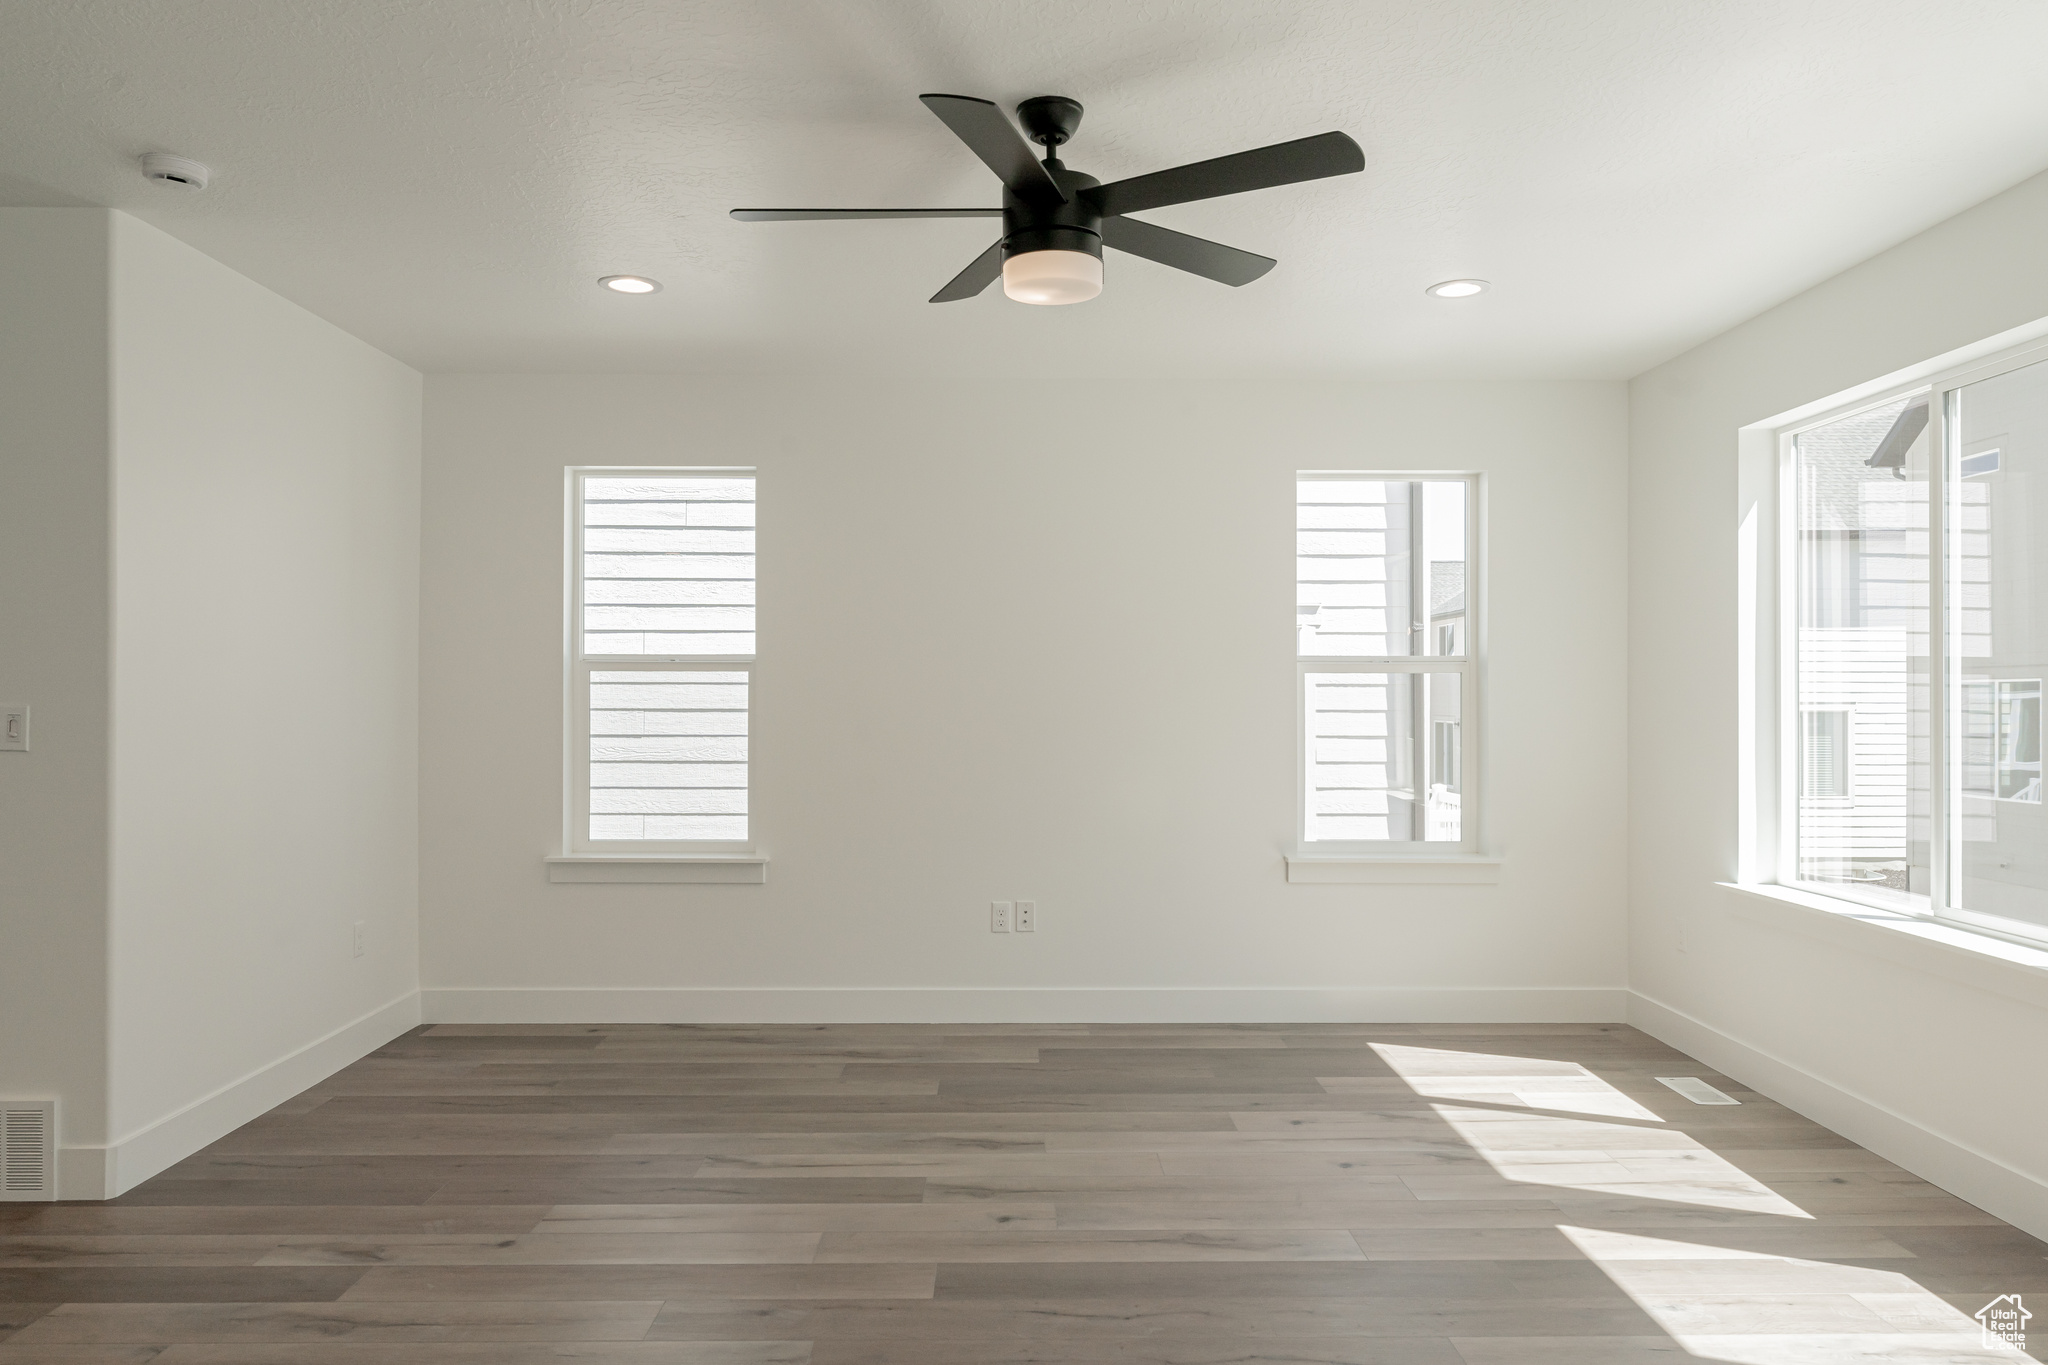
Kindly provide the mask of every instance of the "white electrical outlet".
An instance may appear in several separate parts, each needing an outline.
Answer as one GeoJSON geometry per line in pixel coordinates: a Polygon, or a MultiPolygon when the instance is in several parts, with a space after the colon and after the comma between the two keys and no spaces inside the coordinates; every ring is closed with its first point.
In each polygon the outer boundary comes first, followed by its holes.
{"type": "Polygon", "coordinates": [[[1013,905],[1010,901],[993,901],[991,905],[990,931],[994,933],[1010,933],[1013,905]]]}
{"type": "Polygon", "coordinates": [[[25,752],[29,750],[29,707],[25,704],[0,704],[0,751],[14,751],[25,752]]]}
{"type": "Polygon", "coordinates": [[[1035,901],[1020,900],[1015,903],[1014,921],[1016,933],[1028,933],[1035,931],[1035,901]]]}
{"type": "Polygon", "coordinates": [[[365,953],[366,922],[358,921],[353,924],[353,956],[357,958],[363,957],[365,953]]]}

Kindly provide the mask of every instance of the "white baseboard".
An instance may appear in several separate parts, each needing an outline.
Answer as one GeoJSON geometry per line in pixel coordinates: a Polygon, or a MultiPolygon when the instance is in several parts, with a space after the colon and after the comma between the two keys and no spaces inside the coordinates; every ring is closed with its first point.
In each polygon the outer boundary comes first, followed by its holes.
{"type": "Polygon", "coordinates": [[[411,991],[107,1146],[66,1146],[58,1153],[59,1199],[108,1199],[123,1193],[336,1072],[420,1023],[420,998],[411,991]]]}
{"type": "Polygon", "coordinates": [[[1821,1079],[1790,1062],[1645,995],[1631,991],[1626,1020],[1634,1026],[1934,1184],[2037,1237],[2048,1238],[2048,1185],[1965,1143],[1945,1135],[1882,1104],[1821,1079]]]}
{"type": "Polygon", "coordinates": [[[1368,1022],[1619,1022],[1625,1017],[1627,992],[1621,988],[1365,988],[587,988],[423,988],[422,1017],[428,1023],[757,1023],[1368,1022]]]}

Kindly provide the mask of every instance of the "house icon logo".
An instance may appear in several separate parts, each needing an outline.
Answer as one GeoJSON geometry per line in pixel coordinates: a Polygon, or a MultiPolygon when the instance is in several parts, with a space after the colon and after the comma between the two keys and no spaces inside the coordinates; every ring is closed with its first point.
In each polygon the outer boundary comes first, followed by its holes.
{"type": "Polygon", "coordinates": [[[1982,1345],[1988,1349],[2000,1344],[2009,1344],[2025,1350],[2025,1325],[2032,1315],[2023,1305],[2020,1294],[2002,1295],[1974,1314],[1982,1327],[1982,1345]]]}

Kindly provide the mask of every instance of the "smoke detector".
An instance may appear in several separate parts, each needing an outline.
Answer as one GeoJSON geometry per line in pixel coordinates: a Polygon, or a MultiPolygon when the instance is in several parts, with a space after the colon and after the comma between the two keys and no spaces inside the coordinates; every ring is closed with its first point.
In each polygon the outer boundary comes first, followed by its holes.
{"type": "Polygon", "coordinates": [[[152,152],[141,157],[141,167],[147,179],[159,183],[194,190],[204,189],[208,183],[210,172],[206,166],[196,161],[164,153],[152,152]]]}

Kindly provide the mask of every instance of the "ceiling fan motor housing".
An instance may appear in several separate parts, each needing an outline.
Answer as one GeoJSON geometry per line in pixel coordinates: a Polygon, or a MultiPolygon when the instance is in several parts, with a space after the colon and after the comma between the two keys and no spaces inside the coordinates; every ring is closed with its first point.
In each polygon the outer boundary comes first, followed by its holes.
{"type": "Polygon", "coordinates": [[[1101,183],[1096,177],[1070,170],[1055,159],[1048,159],[1043,165],[1068,198],[1064,203],[1022,196],[1006,188],[1003,197],[1004,235],[1002,245],[1004,258],[1042,250],[1067,250],[1102,258],[1101,215],[1080,193],[1101,183]]]}

